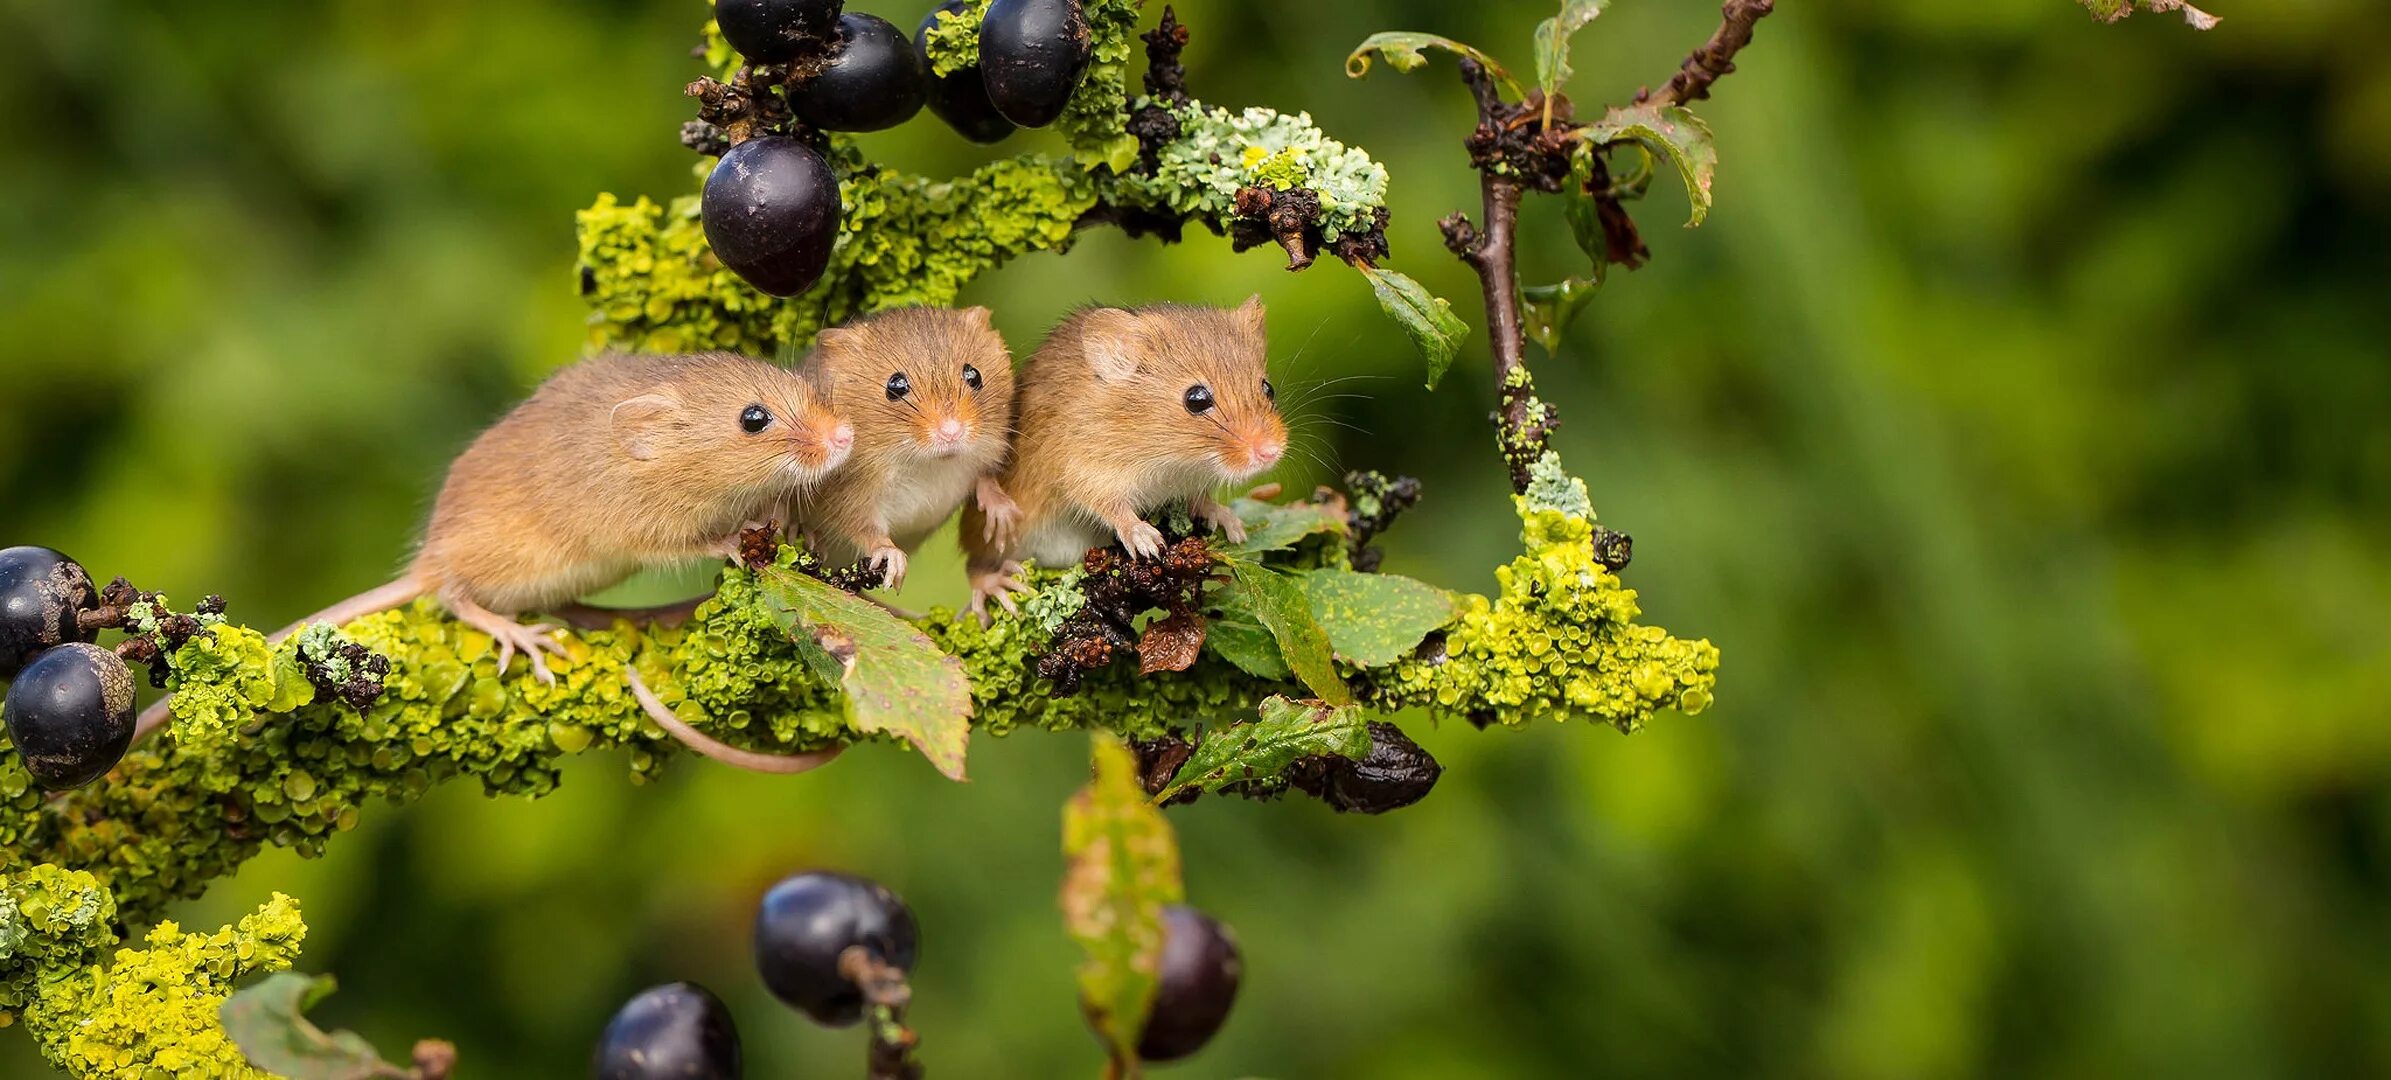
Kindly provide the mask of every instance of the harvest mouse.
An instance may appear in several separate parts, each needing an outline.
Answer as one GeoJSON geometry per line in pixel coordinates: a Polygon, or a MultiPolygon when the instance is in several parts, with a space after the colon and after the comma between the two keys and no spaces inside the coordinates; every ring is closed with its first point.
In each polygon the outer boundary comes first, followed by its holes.
{"type": "Polygon", "coordinates": [[[1152,558],[1162,551],[1162,534],[1142,516],[1173,501],[1186,500],[1193,515],[1233,541],[1244,539],[1244,525],[1210,494],[1216,486],[1251,477],[1277,463],[1287,448],[1287,435],[1266,370],[1265,311],[1257,296],[1234,309],[1165,305],[1137,309],[1093,308],[1077,312],[1055,329],[1023,368],[1019,384],[1018,433],[1002,485],[1020,507],[1015,526],[992,537],[978,513],[967,507],[962,531],[973,584],[972,610],[982,614],[990,597],[1011,608],[1011,593],[1022,588],[1013,576],[1027,558],[1055,568],[1076,564],[1089,549],[1116,538],[1133,558],[1152,558]]]}
{"type": "MultiPolygon", "coordinates": [[[[522,650],[538,678],[553,682],[542,653],[563,651],[546,626],[518,624],[515,614],[556,608],[652,564],[727,553],[744,523],[767,513],[792,490],[808,486],[847,458],[854,434],[799,374],[742,356],[713,353],[681,356],[600,356],[563,369],[475,440],[451,465],[415,559],[399,579],[310,616],[272,636],[277,642],[308,622],[342,623],[434,595],[458,620],[492,635],[498,641],[500,672],[522,650]]],[[[166,700],[144,713],[136,730],[143,735],[167,718],[166,700]]]]}
{"type": "Polygon", "coordinates": [[[1014,378],[1010,353],[983,306],[960,310],[915,307],[889,311],[842,328],[823,330],[805,368],[835,409],[855,426],[855,445],[848,463],[820,484],[793,494],[788,516],[793,532],[803,532],[815,553],[834,565],[869,559],[883,570],[887,589],[902,585],[909,554],[968,499],[974,499],[989,526],[1001,535],[1018,511],[996,480],[1011,441],[1014,378]]]}

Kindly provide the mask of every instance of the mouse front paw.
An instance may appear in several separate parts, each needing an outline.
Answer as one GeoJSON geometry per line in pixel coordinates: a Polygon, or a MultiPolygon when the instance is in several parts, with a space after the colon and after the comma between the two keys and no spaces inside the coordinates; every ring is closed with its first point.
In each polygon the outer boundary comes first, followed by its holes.
{"type": "Polygon", "coordinates": [[[1132,525],[1117,531],[1117,536],[1125,551],[1134,559],[1145,560],[1159,558],[1164,547],[1164,539],[1160,531],[1152,524],[1141,520],[1132,525]]]}
{"type": "Polygon", "coordinates": [[[983,481],[978,490],[977,498],[983,517],[982,533],[984,538],[993,549],[1000,551],[1009,550],[1016,536],[1023,513],[1018,503],[992,482],[983,481]]]}
{"type": "Polygon", "coordinates": [[[908,567],[908,556],[902,549],[892,546],[881,546],[868,553],[868,561],[882,573],[882,588],[893,591],[901,588],[908,567]]]}
{"type": "Polygon", "coordinates": [[[1230,543],[1243,543],[1247,538],[1247,530],[1240,516],[1229,506],[1206,499],[1190,508],[1199,520],[1209,525],[1230,543]]]}

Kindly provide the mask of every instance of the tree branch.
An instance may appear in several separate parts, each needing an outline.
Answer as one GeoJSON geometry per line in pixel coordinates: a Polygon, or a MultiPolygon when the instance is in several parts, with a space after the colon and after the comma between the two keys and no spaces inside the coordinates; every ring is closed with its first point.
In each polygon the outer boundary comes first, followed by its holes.
{"type": "Polygon", "coordinates": [[[1726,0],[1722,7],[1722,23],[1709,40],[1691,53],[1661,92],[1656,95],[1638,94],[1638,102],[1653,100],[1665,105],[1681,105],[1708,98],[1713,84],[1734,70],[1733,57],[1752,42],[1757,22],[1774,11],[1775,0],[1726,0]]]}

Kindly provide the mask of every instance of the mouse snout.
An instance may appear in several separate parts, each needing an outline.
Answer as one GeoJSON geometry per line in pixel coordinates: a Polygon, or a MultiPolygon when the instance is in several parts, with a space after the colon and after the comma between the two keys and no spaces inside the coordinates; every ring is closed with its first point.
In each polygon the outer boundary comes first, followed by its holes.
{"type": "Polygon", "coordinates": [[[959,449],[968,440],[969,430],[967,426],[960,418],[949,416],[938,421],[930,430],[929,442],[933,449],[942,452],[949,452],[959,449]]]}
{"type": "Polygon", "coordinates": [[[1253,457],[1259,466],[1268,467],[1278,462],[1285,452],[1285,439],[1278,437],[1270,437],[1256,444],[1253,450],[1253,457]]]}
{"type": "Polygon", "coordinates": [[[854,441],[854,432],[852,426],[845,422],[838,422],[827,434],[824,440],[829,449],[835,453],[851,449],[854,441]]]}

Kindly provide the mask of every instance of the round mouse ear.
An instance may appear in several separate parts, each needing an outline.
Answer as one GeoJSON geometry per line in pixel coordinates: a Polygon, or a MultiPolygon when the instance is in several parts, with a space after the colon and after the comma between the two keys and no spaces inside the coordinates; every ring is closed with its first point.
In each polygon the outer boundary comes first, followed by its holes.
{"type": "Polygon", "coordinates": [[[969,325],[982,329],[992,329],[992,311],[984,306],[972,306],[962,310],[962,314],[969,325]]]}
{"type": "Polygon", "coordinates": [[[1236,314],[1242,317],[1251,329],[1258,333],[1263,330],[1265,323],[1265,308],[1259,294],[1252,294],[1236,310],[1236,314]]]}
{"type": "Polygon", "coordinates": [[[646,394],[616,404],[610,415],[610,432],[618,448],[631,459],[642,461],[654,460],[659,454],[661,442],[670,418],[678,408],[678,401],[660,394],[646,394]]]}
{"type": "Polygon", "coordinates": [[[1137,314],[1123,309],[1104,308],[1088,312],[1081,325],[1082,349],[1097,377],[1108,382],[1126,381],[1134,376],[1147,344],[1144,324],[1137,314]]]}

